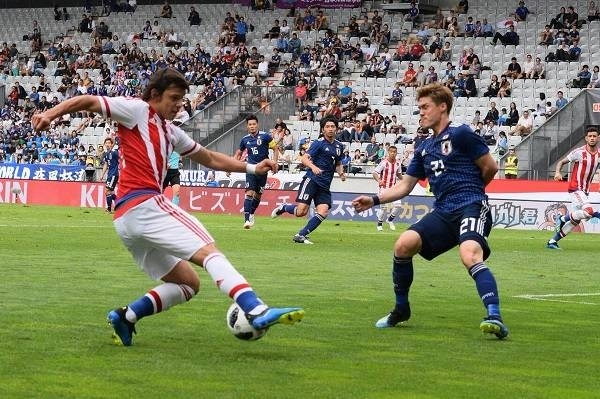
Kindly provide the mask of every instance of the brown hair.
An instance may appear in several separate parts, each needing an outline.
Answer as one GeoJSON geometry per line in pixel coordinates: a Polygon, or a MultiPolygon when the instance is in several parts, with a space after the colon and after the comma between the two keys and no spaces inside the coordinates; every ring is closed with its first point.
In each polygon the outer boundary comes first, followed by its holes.
{"type": "Polygon", "coordinates": [[[449,88],[438,83],[433,83],[421,87],[417,89],[417,101],[424,97],[430,97],[433,102],[437,105],[444,103],[447,105],[447,113],[449,114],[452,108],[453,104],[453,95],[449,88]]]}
{"type": "Polygon", "coordinates": [[[142,99],[146,101],[150,100],[152,96],[152,90],[155,89],[158,93],[160,95],[168,88],[172,86],[183,89],[187,92],[189,89],[189,85],[182,74],[173,68],[164,68],[156,71],[152,76],[142,95],[142,99]]]}

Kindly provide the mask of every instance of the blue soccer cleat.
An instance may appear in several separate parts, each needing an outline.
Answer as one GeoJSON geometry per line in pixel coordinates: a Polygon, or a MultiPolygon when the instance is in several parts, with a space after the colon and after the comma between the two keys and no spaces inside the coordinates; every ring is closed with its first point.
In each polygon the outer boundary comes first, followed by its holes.
{"type": "Polygon", "coordinates": [[[269,308],[257,315],[251,315],[247,314],[246,316],[251,323],[253,327],[259,330],[267,328],[275,324],[286,324],[290,325],[301,321],[305,315],[305,311],[301,308],[293,307],[295,308],[269,308]]]}
{"type": "Polygon", "coordinates": [[[552,242],[548,241],[546,245],[547,248],[550,249],[559,250],[561,249],[558,244],[557,242],[552,242]]]}
{"type": "Polygon", "coordinates": [[[135,332],[136,334],[135,324],[130,322],[126,319],[125,314],[127,310],[127,307],[123,307],[121,308],[115,309],[109,312],[107,319],[109,324],[114,330],[113,334],[113,338],[116,344],[126,346],[132,346],[132,337],[135,332]]]}
{"type": "Polygon", "coordinates": [[[401,307],[397,307],[393,310],[387,315],[378,320],[374,325],[378,328],[389,328],[394,327],[398,324],[410,319],[411,315],[410,305],[408,303],[401,307]]]}
{"type": "Polygon", "coordinates": [[[488,316],[480,323],[480,328],[483,333],[493,334],[499,339],[503,339],[507,337],[509,333],[508,328],[504,324],[502,320],[498,317],[488,316]]]}

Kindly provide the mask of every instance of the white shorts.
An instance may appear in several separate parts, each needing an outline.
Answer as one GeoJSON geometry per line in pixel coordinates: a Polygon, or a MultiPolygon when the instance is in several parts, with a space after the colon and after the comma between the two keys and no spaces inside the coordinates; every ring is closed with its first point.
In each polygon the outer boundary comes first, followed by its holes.
{"type": "Polygon", "coordinates": [[[579,190],[580,191],[576,191],[569,193],[571,200],[571,211],[580,210],[581,210],[591,205],[587,193],[586,195],[583,191],[579,190]]]}
{"type": "Polygon", "coordinates": [[[158,280],[170,272],[177,263],[183,259],[188,260],[201,248],[215,241],[212,237],[198,220],[175,205],[165,195],[157,195],[145,201],[131,209],[113,222],[117,232],[126,247],[132,255],[139,267],[153,279],[158,280]]]}

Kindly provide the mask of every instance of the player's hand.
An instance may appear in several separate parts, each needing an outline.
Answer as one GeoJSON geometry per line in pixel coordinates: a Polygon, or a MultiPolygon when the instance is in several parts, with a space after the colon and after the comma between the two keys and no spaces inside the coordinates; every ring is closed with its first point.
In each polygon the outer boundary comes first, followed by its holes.
{"type": "Polygon", "coordinates": [[[339,174],[340,179],[342,182],[346,180],[346,175],[343,171],[341,174],[339,174]]]}
{"type": "Polygon", "coordinates": [[[270,159],[264,159],[264,160],[257,164],[256,165],[256,174],[258,175],[262,175],[266,174],[270,171],[271,171],[275,174],[278,170],[278,164],[272,160],[270,159]]]}
{"type": "Polygon", "coordinates": [[[373,206],[374,205],[372,197],[363,195],[356,198],[352,201],[352,204],[356,212],[361,212],[367,210],[373,206]]]}
{"type": "Polygon", "coordinates": [[[52,120],[51,119],[47,117],[45,112],[41,113],[37,113],[32,116],[32,120],[31,120],[34,130],[37,131],[45,130],[49,127],[52,120]]]}
{"type": "Polygon", "coordinates": [[[556,181],[562,181],[563,177],[562,174],[557,172],[556,174],[555,172],[554,179],[556,181]]]}
{"type": "Polygon", "coordinates": [[[322,172],[323,171],[319,168],[315,166],[313,167],[311,167],[311,171],[316,175],[320,175],[322,172]]]}

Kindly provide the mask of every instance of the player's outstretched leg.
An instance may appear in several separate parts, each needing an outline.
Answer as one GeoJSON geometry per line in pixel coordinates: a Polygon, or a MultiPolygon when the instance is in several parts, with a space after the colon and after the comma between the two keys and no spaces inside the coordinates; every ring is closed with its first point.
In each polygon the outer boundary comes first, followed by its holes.
{"type": "Polygon", "coordinates": [[[272,218],[276,218],[280,216],[285,213],[288,213],[295,216],[296,206],[295,204],[289,204],[283,203],[272,210],[271,215],[272,218]]]}
{"type": "Polygon", "coordinates": [[[302,308],[294,307],[287,308],[267,308],[257,315],[247,314],[248,319],[256,329],[263,329],[271,326],[275,324],[286,324],[290,325],[299,322],[303,319],[305,312],[302,308]]]}

